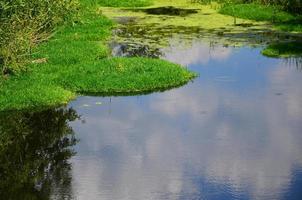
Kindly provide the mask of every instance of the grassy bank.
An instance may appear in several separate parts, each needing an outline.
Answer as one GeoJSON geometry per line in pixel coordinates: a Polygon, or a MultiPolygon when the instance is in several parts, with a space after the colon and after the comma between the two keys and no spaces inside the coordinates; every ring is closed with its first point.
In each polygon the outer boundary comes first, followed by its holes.
{"type": "Polygon", "coordinates": [[[266,21],[273,24],[276,28],[277,29],[284,31],[298,32],[302,32],[302,19],[301,15],[296,15],[283,11],[280,6],[269,6],[258,4],[253,4],[255,3],[251,4],[227,4],[223,6],[222,7],[219,12],[222,14],[228,15],[244,19],[248,19],[258,21],[266,21]]]}
{"type": "Polygon", "coordinates": [[[54,36],[47,42],[40,45],[33,51],[31,62],[26,66],[28,72],[17,75],[8,76],[0,79],[0,111],[7,110],[35,108],[45,106],[53,106],[66,103],[80,94],[92,93],[104,95],[109,94],[114,95],[125,94],[142,93],[166,89],[184,84],[193,78],[196,75],[177,65],[161,60],[142,58],[109,58],[109,51],[107,47],[107,40],[110,39],[111,29],[114,25],[112,21],[104,17],[99,13],[97,4],[93,4],[89,1],[83,0],[79,18],[77,25],[66,25],[60,28],[54,36]]]}

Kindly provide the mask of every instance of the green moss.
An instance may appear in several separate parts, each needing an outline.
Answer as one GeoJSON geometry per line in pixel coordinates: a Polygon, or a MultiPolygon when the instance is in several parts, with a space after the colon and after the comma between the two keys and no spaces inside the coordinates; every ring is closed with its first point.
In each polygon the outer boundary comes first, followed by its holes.
{"type": "Polygon", "coordinates": [[[8,77],[6,80],[0,78],[0,111],[7,110],[35,108],[46,106],[54,106],[60,104],[64,104],[74,98],[79,94],[94,93],[106,95],[132,94],[143,93],[167,89],[184,84],[193,78],[196,75],[178,65],[161,60],[144,58],[108,58],[109,52],[106,44],[111,34],[111,29],[114,25],[111,20],[98,14],[94,9],[89,12],[86,12],[82,15],[80,23],[72,27],[68,26],[62,27],[51,40],[39,46],[33,54],[33,61],[29,66],[29,72],[22,74],[8,77]]]}
{"type": "Polygon", "coordinates": [[[274,44],[270,45],[263,50],[262,53],[264,55],[270,57],[277,57],[284,58],[297,57],[302,56],[302,42],[290,42],[288,43],[282,43],[274,44]]]}

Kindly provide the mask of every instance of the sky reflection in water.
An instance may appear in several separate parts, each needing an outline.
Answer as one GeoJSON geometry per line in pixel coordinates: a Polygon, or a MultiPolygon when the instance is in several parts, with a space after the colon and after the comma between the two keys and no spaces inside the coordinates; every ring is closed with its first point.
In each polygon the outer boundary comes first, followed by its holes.
{"type": "Polygon", "coordinates": [[[142,96],[105,98],[95,97],[82,97],[69,104],[82,116],[80,121],[70,123],[80,141],[75,148],[77,154],[72,160],[72,184],[73,196],[77,199],[228,199],[302,199],[302,71],[295,66],[282,60],[266,58],[260,54],[260,49],[242,48],[233,49],[220,46],[213,46],[197,41],[187,47],[171,40],[171,48],[164,49],[164,58],[185,65],[191,69],[200,73],[200,77],[183,87],[165,92],[142,96]]]}

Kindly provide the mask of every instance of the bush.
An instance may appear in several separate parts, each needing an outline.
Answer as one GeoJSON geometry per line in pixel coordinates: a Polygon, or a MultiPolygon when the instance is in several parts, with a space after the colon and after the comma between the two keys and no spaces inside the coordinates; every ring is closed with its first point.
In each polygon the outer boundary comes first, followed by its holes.
{"type": "Polygon", "coordinates": [[[70,20],[78,7],[78,3],[77,0],[1,0],[0,3],[0,69],[2,74],[17,72],[24,69],[24,64],[30,53],[33,46],[47,38],[55,26],[70,20]]]}

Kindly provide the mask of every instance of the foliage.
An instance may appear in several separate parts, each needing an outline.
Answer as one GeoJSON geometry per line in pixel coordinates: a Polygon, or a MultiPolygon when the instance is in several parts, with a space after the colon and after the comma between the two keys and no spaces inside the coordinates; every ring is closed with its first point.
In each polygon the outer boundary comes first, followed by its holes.
{"type": "Polygon", "coordinates": [[[22,199],[26,200],[41,199],[49,199],[50,195],[51,187],[60,184],[66,184],[63,186],[67,189],[69,180],[68,176],[60,176],[59,173],[66,173],[70,169],[68,160],[74,153],[72,148],[77,142],[72,129],[67,123],[74,121],[79,118],[75,111],[71,109],[60,108],[62,109],[52,109],[34,112],[20,112],[0,113],[0,195],[2,199],[22,199]]]}
{"type": "Polygon", "coordinates": [[[70,20],[78,7],[78,3],[77,0],[17,0],[19,1],[11,0],[1,0],[0,3],[0,69],[3,74],[20,71],[25,69],[25,63],[33,47],[38,43],[46,39],[51,31],[59,24],[61,24],[70,20]]]}

